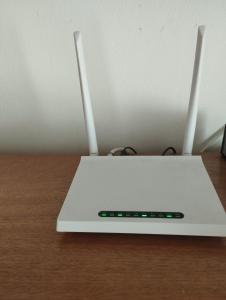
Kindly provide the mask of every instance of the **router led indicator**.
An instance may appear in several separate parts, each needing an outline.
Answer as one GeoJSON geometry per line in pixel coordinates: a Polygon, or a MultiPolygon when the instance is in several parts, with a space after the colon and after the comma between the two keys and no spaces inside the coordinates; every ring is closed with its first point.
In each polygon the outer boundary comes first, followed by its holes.
{"type": "Polygon", "coordinates": [[[99,217],[108,217],[113,218],[117,217],[122,218],[156,218],[163,219],[161,218],[174,219],[180,219],[184,218],[184,214],[180,212],[173,212],[155,211],[101,211],[98,213],[99,217]]]}
{"type": "Polygon", "coordinates": [[[147,214],[143,214],[140,216],[144,217],[148,217],[148,215],[147,214]]]}
{"type": "Polygon", "coordinates": [[[103,212],[101,212],[101,216],[103,217],[107,217],[108,216],[107,213],[103,212]]]}
{"type": "Polygon", "coordinates": [[[167,213],[166,216],[168,218],[173,218],[173,215],[171,213],[167,213]]]}

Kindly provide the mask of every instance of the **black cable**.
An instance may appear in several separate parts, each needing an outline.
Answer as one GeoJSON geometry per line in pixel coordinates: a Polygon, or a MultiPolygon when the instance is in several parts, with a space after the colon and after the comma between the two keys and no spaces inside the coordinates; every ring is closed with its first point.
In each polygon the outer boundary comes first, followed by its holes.
{"type": "Polygon", "coordinates": [[[121,151],[121,155],[130,155],[127,150],[131,150],[136,156],[137,152],[134,148],[133,148],[129,146],[126,147],[121,151]]]}
{"type": "Polygon", "coordinates": [[[170,149],[173,153],[173,155],[176,155],[177,153],[176,149],[173,147],[169,147],[165,149],[161,155],[163,156],[166,155],[166,154],[170,149]]]}
{"type": "MultiPolygon", "coordinates": [[[[129,150],[133,152],[133,155],[137,155],[137,152],[133,147],[127,146],[122,149],[124,150],[118,151],[119,155],[124,156],[132,155],[127,151],[129,150]]],[[[162,153],[161,155],[164,156],[166,155],[168,151],[172,151],[173,155],[176,155],[177,153],[176,149],[173,147],[167,147],[162,153]]]]}

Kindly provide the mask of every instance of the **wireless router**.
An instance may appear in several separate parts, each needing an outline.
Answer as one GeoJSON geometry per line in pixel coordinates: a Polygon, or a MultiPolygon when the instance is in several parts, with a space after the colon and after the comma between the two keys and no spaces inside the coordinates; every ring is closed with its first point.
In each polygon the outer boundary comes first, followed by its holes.
{"type": "Polygon", "coordinates": [[[226,214],[208,175],[200,156],[191,156],[192,152],[198,108],[198,96],[204,37],[205,26],[199,26],[198,31],[196,50],[186,129],[183,146],[182,156],[98,156],[98,151],[95,128],[86,72],[81,36],[80,32],[75,32],[74,36],[84,113],[89,143],[90,156],[83,156],[78,167],[77,171],[57,220],[57,232],[94,232],[117,233],[160,234],[204,236],[226,236],[226,214]]]}

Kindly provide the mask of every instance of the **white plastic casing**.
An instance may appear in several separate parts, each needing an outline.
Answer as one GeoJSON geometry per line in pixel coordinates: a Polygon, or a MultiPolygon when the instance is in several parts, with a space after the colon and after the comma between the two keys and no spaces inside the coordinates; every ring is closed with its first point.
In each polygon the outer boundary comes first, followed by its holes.
{"type": "Polygon", "coordinates": [[[82,157],[78,168],[57,221],[57,232],[98,232],[154,234],[193,235],[212,236],[226,236],[226,215],[200,156],[164,156],[100,157],[82,157]],[[123,211],[175,211],[184,213],[183,219],[109,218],[100,218],[97,213],[104,210],[123,211]]]}

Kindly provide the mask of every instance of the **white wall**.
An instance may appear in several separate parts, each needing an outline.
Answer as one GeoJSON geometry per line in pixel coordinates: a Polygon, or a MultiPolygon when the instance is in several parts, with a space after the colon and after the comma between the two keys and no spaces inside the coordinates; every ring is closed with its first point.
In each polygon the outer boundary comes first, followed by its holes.
{"type": "Polygon", "coordinates": [[[131,145],[141,152],[161,151],[170,144],[181,149],[190,88],[195,48],[197,26],[204,23],[207,27],[207,38],[201,87],[198,126],[196,137],[196,147],[222,126],[226,121],[226,1],[213,0],[56,0],[0,0],[0,152],[68,152],[87,153],[87,141],[83,122],[82,109],[72,32],[78,29],[82,31],[95,116],[99,146],[102,154],[114,147],[122,145],[131,145]]]}

